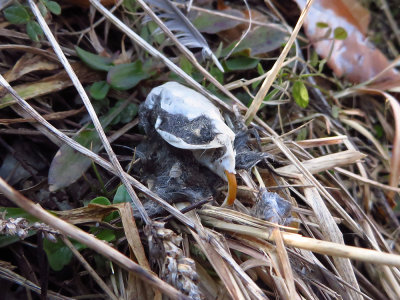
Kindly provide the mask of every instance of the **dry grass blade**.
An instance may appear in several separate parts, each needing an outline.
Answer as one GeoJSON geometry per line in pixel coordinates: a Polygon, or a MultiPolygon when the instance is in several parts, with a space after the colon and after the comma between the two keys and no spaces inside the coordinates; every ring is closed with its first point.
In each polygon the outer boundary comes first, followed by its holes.
{"type": "Polygon", "coordinates": [[[342,118],[341,121],[342,122],[347,125],[358,131],[361,134],[371,141],[377,149],[381,155],[384,160],[389,160],[389,156],[388,154],[379,142],[371,133],[371,132],[364,127],[358,122],[351,120],[342,118]]]}
{"type": "Polygon", "coordinates": [[[9,50],[21,51],[23,52],[37,54],[47,58],[52,61],[54,61],[58,63],[58,58],[50,51],[45,50],[37,48],[31,46],[15,44],[2,44],[4,45],[0,45],[0,50],[11,49],[9,50]]]}
{"type": "MultiPolygon", "coordinates": [[[[394,139],[391,159],[390,182],[390,186],[396,187],[399,185],[400,173],[400,106],[398,101],[394,97],[387,93],[382,92],[382,94],[389,102],[393,111],[393,114],[395,122],[395,135],[394,139]]],[[[394,194],[392,191],[389,195],[389,198],[393,200],[394,194]]]]}
{"type": "Polygon", "coordinates": [[[245,116],[246,124],[249,125],[257,113],[268,91],[276,77],[286,57],[294,42],[307,14],[307,13],[311,6],[313,0],[308,0],[306,5],[302,12],[292,33],[289,39],[277,60],[271,70],[271,72],[268,77],[266,77],[262,85],[254,99],[252,103],[245,116]]]}
{"type": "Polygon", "coordinates": [[[287,231],[296,232],[299,230],[296,228],[279,225],[275,223],[270,222],[252,216],[248,214],[221,207],[217,207],[209,205],[204,205],[200,213],[209,216],[214,217],[220,219],[228,219],[232,221],[232,222],[236,222],[240,224],[244,224],[258,228],[262,228],[269,227],[274,228],[276,227],[287,231]]]}
{"type": "Polygon", "coordinates": [[[46,59],[39,55],[33,56],[30,54],[25,54],[19,59],[12,69],[7,72],[3,75],[8,82],[12,82],[16,80],[29,73],[40,70],[44,71],[55,70],[59,68],[59,64],[51,61],[51,60],[46,59]]]}
{"type": "MultiPolygon", "coordinates": [[[[312,174],[314,174],[340,166],[352,164],[366,157],[366,155],[358,151],[352,150],[348,150],[341,152],[327,155],[305,161],[302,162],[302,165],[312,174]]],[[[280,173],[295,174],[302,174],[294,164],[282,167],[276,169],[276,171],[280,173]]]]}
{"type": "MultiPolygon", "coordinates": [[[[49,120],[58,120],[73,116],[80,113],[84,111],[84,106],[80,109],[72,110],[60,112],[51,113],[44,115],[43,116],[44,119],[49,120]]],[[[33,123],[37,122],[35,119],[31,118],[25,119],[27,118],[16,118],[12,119],[0,119],[0,123],[1,125],[5,125],[21,123],[33,123]]]]}
{"type": "Polygon", "coordinates": [[[39,219],[45,223],[58,230],[62,233],[76,240],[108,258],[110,260],[115,262],[123,268],[136,274],[142,279],[169,296],[173,298],[179,297],[183,299],[188,299],[178,291],[148,271],[137,264],[121,253],[104,242],[76,227],[52,215],[36,204],[15,190],[10,186],[0,177],[0,191],[10,200],[33,216],[39,219]]]}
{"type": "Polygon", "coordinates": [[[225,287],[233,299],[246,299],[243,294],[235,278],[228,267],[228,266],[220,256],[213,248],[208,246],[195,232],[192,232],[192,235],[201,248],[203,253],[206,255],[208,260],[211,264],[218,275],[224,283],[225,287]]]}
{"type": "MultiPolygon", "coordinates": [[[[286,146],[278,137],[274,137],[273,140],[278,147],[293,164],[296,165],[297,169],[301,171],[302,175],[306,177],[310,181],[312,185],[316,187],[321,194],[326,198],[333,207],[345,220],[355,233],[360,234],[362,232],[360,227],[349,215],[337,202],[332,196],[322,185],[309,171],[299,160],[286,146]]],[[[275,131],[273,135],[276,135],[275,131]]]]}
{"type": "MultiPolygon", "coordinates": [[[[219,16],[223,18],[234,20],[241,22],[241,23],[250,24],[250,20],[246,18],[244,18],[226,13],[224,10],[212,10],[201,7],[200,7],[193,5],[191,8],[191,10],[205,13],[211,15],[219,16]]],[[[284,28],[278,24],[273,23],[261,22],[256,20],[252,20],[251,22],[255,27],[255,25],[264,27],[271,28],[287,33],[288,31],[284,28]]],[[[185,4],[179,3],[175,4],[179,7],[183,7],[184,5],[185,4]]]]}
{"type": "MultiPolygon", "coordinates": [[[[258,81],[262,80],[271,75],[271,71],[273,70],[269,70],[268,72],[259,76],[248,80],[242,79],[237,80],[226,84],[223,86],[228,90],[232,90],[248,86],[258,81]]],[[[287,59],[284,63],[282,63],[281,67],[284,67],[292,63],[296,60],[296,57],[295,57],[287,59]]]]}
{"type": "Polygon", "coordinates": [[[29,0],[29,4],[33,13],[37,19],[41,27],[52,46],[57,56],[67,72],[85,105],[90,117],[103,145],[109,156],[111,162],[121,180],[126,187],[127,191],[142,217],[147,224],[151,224],[151,220],[128,180],[106,136],[95,111],[82,85],[60,47],[50,30],[40,11],[33,0],[29,0]]]}
{"type": "MultiPolygon", "coordinates": [[[[394,270],[390,268],[387,266],[380,266],[381,272],[385,275],[380,279],[382,282],[383,287],[384,286],[389,285],[393,288],[392,289],[388,289],[388,293],[389,295],[392,293],[396,294],[395,298],[399,298],[400,296],[400,285],[398,281],[397,281],[395,277],[394,270]]],[[[368,225],[370,224],[364,224],[364,228],[366,229],[366,234],[369,238],[372,245],[377,251],[381,251],[381,250],[373,233],[372,230],[371,226],[368,225]]]]}
{"type": "Polygon", "coordinates": [[[333,168],[339,173],[340,173],[349,177],[357,180],[361,182],[369,184],[380,188],[386,190],[398,193],[400,193],[400,188],[387,185],[381,183],[358,175],[341,168],[337,167],[333,168]]]}
{"type": "Polygon", "coordinates": [[[277,253],[280,261],[281,263],[282,271],[288,290],[290,299],[295,299],[300,297],[296,292],[293,274],[289,259],[283,240],[281,231],[277,228],[276,227],[273,231],[272,235],[274,236],[274,240],[276,244],[277,253]]]}
{"type": "MultiPolygon", "coordinates": [[[[286,245],[289,246],[311,251],[316,253],[345,258],[389,266],[400,267],[400,255],[391,254],[368,249],[351,246],[349,246],[342,244],[309,238],[298,234],[282,232],[282,237],[286,245]]],[[[202,221],[211,226],[230,232],[263,239],[270,241],[274,241],[274,237],[272,235],[270,229],[260,229],[249,226],[230,223],[200,214],[202,221]]]]}
{"type": "MultiPolygon", "coordinates": [[[[223,244],[224,244],[224,240],[220,241],[218,234],[213,234],[211,230],[204,228],[205,235],[201,236],[201,235],[192,231],[192,235],[202,248],[203,251],[211,262],[216,271],[220,273],[221,278],[224,282],[227,289],[234,299],[245,299],[244,297],[247,293],[251,294],[251,297],[255,299],[268,299],[263,292],[235,261],[223,244]],[[231,280],[237,276],[240,280],[231,280]],[[246,289],[244,290],[243,284],[246,289]],[[227,269],[228,265],[230,268],[227,269]]],[[[193,212],[187,213],[196,224],[200,227],[202,226],[198,215],[193,212]]]]}
{"type": "Polygon", "coordinates": [[[394,34],[399,44],[400,42],[400,31],[399,27],[396,22],[392,14],[392,12],[386,0],[383,0],[379,3],[381,3],[380,8],[384,11],[385,15],[387,18],[394,34]]]}
{"type": "MultiPolygon", "coordinates": [[[[12,270],[13,266],[9,266],[2,261],[0,261],[0,278],[4,279],[5,280],[13,282],[25,288],[38,294],[39,296],[41,293],[41,287],[37,285],[33,282],[13,271],[12,270]]],[[[71,298],[67,297],[60,294],[52,291],[48,291],[48,296],[53,299],[68,300],[71,298]]]]}
{"type": "Polygon", "coordinates": [[[130,203],[123,203],[119,204],[115,204],[111,206],[117,208],[120,214],[122,223],[127,240],[131,249],[140,265],[147,269],[147,270],[151,271],[151,269],[144,250],[136,224],[135,220],[133,216],[132,207],[130,203]]]}
{"type": "Polygon", "coordinates": [[[315,147],[330,145],[338,144],[343,143],[346,139],[347,141],[348,137],[344,135],[339,136],[327,137],[316,139],[311,139],[299,141],[296,141],[296,144],[304,148],[315,147]]]}
{"type": "Polygon", "coordinates": [[[85,223],[101,222],[105,217],[116,209],[110,206],[106,206],[94,205],[91,204],[85,207],[80,207],[75,209],[62,211],[53,211],[54,214],[61,219],[67,222],[75,225],[85,223]]]}
{"type": "Polygon", "coordinates": [[[79,220],[79,223],[90,222],[99,222],[112,211],[117,210],[121,217],[122,225],[124,229],[125,235],[129,245],[139,264],[147,270],[151,271],[149,263],[146,257],[145,253],[136,224],[135,220],[133,216],[132,207],[130,203],[127,202],[121,203],[109,205],[89,204],[88,206],[68,211],[62,211],[55,213],[63,219],[74,224],[79,220]]]}
{"type": "MultiPolygon", "coordinates": [[[[306,201],[313,210],[317,217],[317,221],[321,229],[321,231],[325,239],[339,244],[344,244],[343,235],[333,218],[331,213],[326,206],[323,201],[317,189],[313,187],[310,188],[306,187],[304,191],[306,201]]],[[[334,257],[335,265],[341,277],[358,291],[360,290],[356,277],[354,273],[353,268],[349,259],[345,259],[340,257],[334,257]]],[[[361,299],[360,294],[353,292],[351,292],[353,299],[361,299]]],[[[307,179],[305,179],[302,175],[301,183],[307,185],[312,183],[307,179]]]]}
{"type": "MultiPolygon", "coordinates": [[[[56,92],[60,91],[64,89],[73,85],[65,71],[60,71],[54,75],[47,77],[45,77],[33,83],[25,83],[15,86],[16,91],[26,100],[56,92]]],[[[98,72],[89,69],[81,63],[73,63],[72,66],[75,72],[82,82],[91,82],[95,81],[100,80],[101,77],[98,72]]],[[[4,95],[0,94],[0,109],[6,107],[16,103],[14,99],[8,94],[4,95]]]]}

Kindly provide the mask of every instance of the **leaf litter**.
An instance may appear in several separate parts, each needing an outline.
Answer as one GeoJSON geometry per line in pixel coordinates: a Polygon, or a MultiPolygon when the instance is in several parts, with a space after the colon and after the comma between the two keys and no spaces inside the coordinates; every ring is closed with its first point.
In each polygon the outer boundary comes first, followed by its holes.
{"type": "MultiPolygon", "coordinates": [[[[31,227],[34,221],[27,215],[12,209],[9,201],[2,197],[4,233],[1,240],[5,254],[1,259],[19,266],[16,272],[2,266],[12,284],[28,287],[24,292],[63,297],[74,297],[91,294],[106,295],[111,298],[161,298],[161,292],[175,298],[182,293],[194,299],[218,297],[240,299],[282,298],[333,299],[394,299],[400,297],[397,268],[400,264],[396,239],[399,167],[398,101],[383,89],[395,90],[399,77],[387,59],[366,40],[369,13],[354,1],[331,3],[330,15],[315,16],[312,10],[327,6],[326,2],[315,0],[306,15],[304,31],[311,43],[299,34],[292,49],[278,59],[274,72],[268,71],[286,43],[290,29],[285,19],[288,6],[280,4],[281,16],[271,1],[259,11],[260,7],[251,7],[254,24],[244,39],[238,43],[232,57],[225,57],[249,25],[243,5],[228,7],[219,1],[218,11],[207,1],[194,1],[189,13],[201,32],[207,32],[208,47],[225,67],[225,73],[218,77],[220,85],[212,79],[217,72],[211,61],[201,62],[201,47],[185,54],[198,60],[188,71],[189,77],[175,64],[183,56],[174,45],[146,34],[148,23],[138,22],[132,15],[143,17],[143,12],[135,2],[127,1],[111,15],[95,1],[91,1],[98,11],[96,19],[106,16],[86,41],[74,33],[90,25],[81,8],[63,5],[61,15],[74,26],[65,26],[58,17],[55,5],[45,20],[61,27],[54,27],[79,79],[93,96],[92,103],[101,119],[110,114],[119,100],[130,99],[125,105],[138,106],[155,87],[169,81],[184,83],[212,100],[221,110],[225,122],[236,134],[234,145],[238,187],[234,206],[220,208],[228,188],[222,179],[199,163],[191,153],[163,142],[136,125],[133,113],[107,123],[114,150],[124,169],[123,175],[101,157],[105,155],[95,131],[84,143],[85,150],[64,134],[79,136],[89,118],[75,113],[54,119],[47,125],[34,114],[35,109],[45,116],[60,112],[74,111],[82,105],[67,74],[54,60],[45,38],[39,35],[40,43],[32,43],[29,56],[5,47],[0,53],[8,56],[1,68],[1,73],[29,103],[24,104],[28,111],[18,108],[23,102],[2,89],[0,95],[3,105],[1,118],[11,120],[19,115],[27,121],[2,123],[4,153],[1,159],[6,159],[16,131],[24,132],[24,145],[33,144],[48,167],[60,146],[81,160],[67,158],[55,174],[24,157],[19,157],[24,176],[11,169],[14,188],[25,191],[27,197],[36,202],[44,201],[39,189],[46,189],[50,198],[40,204],[59,218],[46,219],[56,231],[44,226],[31,227]],[[28,244],[38,243],[38,251],[46,251],[53,270],[36,272],[36,276],[48,278],[46,285],[31,276],[16,255],[10,255],[9,245],[17,245],[24,255],[32,256],[28,244]],[[131,196],[120,184],[122,175],[134,186],[146,210],[145,214],[129,203],[131,196]],[[345,53],[377,64],[361,64],[344,57],[346,70],[336,60],[344,48],[352,50],[345,53]],[[72,175],[72,179],[48,193],[49,185],[42,185],[43,179],[62,181],[72,175]],[[62,219],[78,226],[108,243],[102,243],[65,224],[57,221],[62,219]],[[79,276],[80,285],[74,285],[72,268],[79,272],[84,269],[89,275],[90,286],[85,278],[79,276]],[[328,114],[313,104],[323,100],[335,114],[328,114]],[[54,211],[54,203],[68,203],[72,210],[54,211]],[[121,20],[148,41],[140,40],[120,24],[121,20]],[[246,115],[247,106],[258,96],[262,102],[251,106],[252,114],[246,115]],[[130,54],[122,60],[115,59],[126,46],[130,54]],[[30,123],[49,139],[30,133],[30,123]],[[260,93],[260,81],[268,79],[270,86],[260,93]],[[123,33],[134,39],[134,43],[120,42],[123,33]],[[65,234],[75,237],[71,244],[63,236],[54,244],[56,237],[65,234]],[[61,274],[54,269],[63,270],[63,287],[56,278],[61,274]],[[332,77],[324,67],[326,61],[336,77],[332,77]],[[20,277],[33,283],[27,286],[21,283],[20,277]],[[42,234],[46,239],[42,247],[38,239],[42,234]],[[389,100],[390,108],[382,103],[382,97],[389,100]],[[277,106],[268,105],[269,100],[281,103],[277,106]],[[118,130],[126,123],[128,132],[118,130]],[[80,57],[88,66],[76,62],[80,57]],[[121,29],[110,26],[109,19],[121,29]],[[290,102],[278,102],[288,96],[290,102]],[[139,273],[135,261],[143,267],[139,273]],[[196,203],[210,203],[200,208],[196,203]],[[182,215],[181,209],[192,210],[182,215]],[[234,86],[233,94],[226,88],[234,86]],[[346,28],[343,18],[351,25],[346,28]],[[311,55],[314,50],[321,57],[311,55]],[[79,152],[91,157],[85,159],[79,152]]],[[[9,44],[26,41],[24,24],[33,20],[31,15],[22,15],[25,19],[6,24],[7,31],[0,32],[9,44]]],[[[28,212],[42,220],[46,213],[18,194],[13,195],[2,181],[0,186],[9,199],[28,206],[28,212]]],[[[32,260],[26,267],[35,267],[36,261],[32,260]]],[[[214,159],[224,154],[215,150],[214,159]]]]}

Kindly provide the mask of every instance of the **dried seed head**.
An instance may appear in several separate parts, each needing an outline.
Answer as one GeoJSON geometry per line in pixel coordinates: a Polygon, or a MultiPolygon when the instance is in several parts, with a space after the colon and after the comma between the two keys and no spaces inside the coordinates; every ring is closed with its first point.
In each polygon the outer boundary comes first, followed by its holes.
{"type": "Polygon", "coordinates": [[[183,238],[177,235],[171,230],[164,228],[164,224],[159,222],[154,222],[155,225],[146,227],[145,232],[148,237],[152,260],[158,263],[160,270],[160,277],[172,285],[191,298],[198,300],[202,299],[197,285],[198,277],[195,267],[195,262],[191,259],[184,256],[183,252],[179,247],[183,238]]]}

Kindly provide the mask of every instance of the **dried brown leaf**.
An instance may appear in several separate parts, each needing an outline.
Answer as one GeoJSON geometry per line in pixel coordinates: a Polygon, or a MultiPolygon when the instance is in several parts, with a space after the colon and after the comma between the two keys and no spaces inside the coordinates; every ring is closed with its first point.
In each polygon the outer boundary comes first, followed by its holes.
{"type": "MultiPolygon", "coordinates": [[[[314,174],[340,166],[352,164],[366,157],[366,155],[358,151],[352,150],[343,151],[338,153],[330,154],[320,157],[312,159],[302,162],[303,166],[313,174],[314,174]]],[[[300,172],[295,165],[289,165],[283,167],[277,168],[276,171],[279,172],[291,174],[295,173],[300,175],[300,172]]]]}
{"type": "MultiPolygon", "coordinates": [[[[368,41],[368,37],[365,35],[369,17],[369,13],[364,9],[360,8],[360,4],[356,1],[344,0],[331,1],[327,0],[316,0],[309,13],[305,21],[304,26],[306,34],[314,45],[316,52],[323,58],[328,59],[327,63],[338,77],[345,76],[350,82],[359,83],[367,81],[379,74],[390,65],[389,61],[381,51],[368,41]],[[347,38],[343,40],[334,39],[334,30],[339,27],[343,28],[347,33],[347,38]],[[328,24],[328,28],[322,28],[318,27],[318,23],[328,24]],[[332,32],[326,37],[328,30],[332,32]]],[[[392,68],[387,70],[376,79],[375,83],[385,83],[385,88],[389,88],[392,84],[397,85],[400,81],[400,74],[392,68]]],[[[306,0],[296,0],[299,7],[303,8],[305,4],[306,0]]]]}
{"type": "MultiPolygon", "coordinates": [[[[61,71],[54,75],[47,77],[35,82],[27,83],[18,85],[14,87],[18,94],[26,100],[36,97],[48,94],[62,90],[73,85],[66,72],[67,71],[61,71]]],[[[88,83],[100,80],[103,76],[98,72],[91,70],[82,63],[74,63],[72,65],[76,74],[83,83],[88,83]]],[[[0,109],[16,103],[13,97],[9,94],[2,88],[0,88],[0,109]]]]}
{"type": "Polygon", "coordinates": [[[37,55],[33,55],[29,53],[27,53],[20,58],[10,71],[9,71],[3,75],[5,79],[9,82],[15,81],[24,75],[36,71],[46,71],[55,70],[60,67],[58,63],[53,62],[47,59],[42,56],[37,55]]]}
{"type": "Polygon", "coordinates": [[[116,208],[109,206],[104,206],[91,204],[86,207],[82,207],[70,210],[60,211],[53,211],[53,213],[59,217],[59,218],[72,224],[92,223],[97,222],[101,222],[105,216],[109,215],[112,212],[116,210],[116,208]]]}

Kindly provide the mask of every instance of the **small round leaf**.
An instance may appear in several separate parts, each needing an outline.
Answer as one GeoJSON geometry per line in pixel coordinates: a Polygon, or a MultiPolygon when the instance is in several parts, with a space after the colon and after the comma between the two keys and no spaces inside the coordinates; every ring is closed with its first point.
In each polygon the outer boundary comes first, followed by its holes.
{"type": "Polygon", "coordinates": [[[236,71],[254,69],[256,68],[260,60],[248,57],[241,56],[241,57],[232,58],[232,59],[226,61],[226,66],[229,71],[236,71]]]}
{"type": "Polygon", "coordinates": [[[99,81],[92,84],[92,85],[90,88],[90,93],[92,97],[96,100],[101,100],[105,98],[108,93],[110,86],[107,82],[103,81],[99,81]]]}
{"type": "Polygon", "coordinates": [[[45,17],[47,16],[48,11],[46,7],[42,2],[38,2],[38,6],[39,10],[40,11],[42,16],[45,17]]]}
{"type": "Polygon", "coordinates": [[[334,38],[338,40],[342,40],[346,39],[348,35],[346,30],[342,27],[338,27],[334,29],[334,38]]]}
{"type": "Polygon", "coordinates": [[[56,15],[60,15],[61,13],[61,8],[59,4],[57,2],[53,1],[48,1],[46,2],[45,3],[46,7],[54,14],[56,15]]]}
{"type": "Polygon", "coordinates": [[[308,106],[309,102],[309,97],[307,89],[303,81],[297,81],[293,84],[292,93],[293,97],[295,101],[300,107],[305,108],[308,106]]]}
{"type": "Polygon", "coordinates": [[[112,67],[113,66],[112,59],[107,57],[100,56],[84,50],[77,46],[75,46],[75,49],[80,59],[91,68],[95,70],[102,71],[109,71],[112,67]]]}
{"type": "Polygon", "coordinates": [[[26,8],[21,5],[12,5],[4,10],[4,15],[5,17],[10,23],[15,24],[23,24],[27,23],[30,19],[30,16],[26,8]]]}
{"type": "Polygon", "coordinates": [[[115,118],[111,124],[116,124],[120,123],[125,124],[133,120],[133,118],[137,115],[138,111],[138,108],[136,104],[132,103],[129,103],[126,108],[115,118]]]}
{"type": "Polygon", "coordinates": [[[139,61],[133,62],[135,63],[122,64],[114,66],[108,73],[107,77],[107,81],[111,86],[113,88],[117,90],[127,90],[135,86],[142,80],[151,77],[151,72],[143,70],[142,63],[139,61]]]}
{"type": "Polygon", "coordinates": [[[93,199],[88,203],[91,204],[95,204],[106,205],[110,205],[111,203],[106,197],[100,196],[98,197],[97,197],[93,199]]]}
{"type": "Polygon", "coordinates": [[[39,41],[39,37],[43,36],[43,32],[39,24],[35,21],[29,21],[26,25],[26,30],[28,35],[32,41],[37,42],[39,41]]]}
{"type": "Polygon", "coordinates": [[[322,28],[326,28],[330,26],[327,24],[328,23],[323,22],[318,22],[316,23],[317,27],[322,28]]]}

